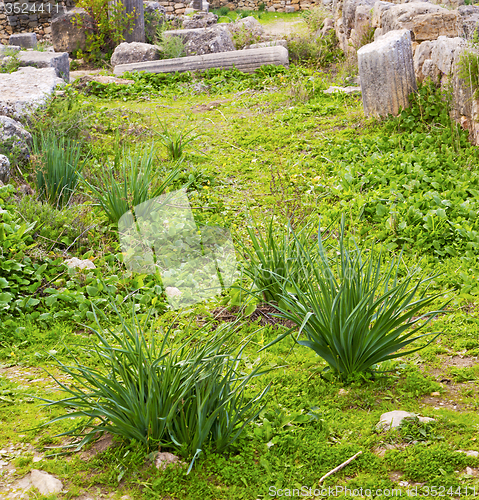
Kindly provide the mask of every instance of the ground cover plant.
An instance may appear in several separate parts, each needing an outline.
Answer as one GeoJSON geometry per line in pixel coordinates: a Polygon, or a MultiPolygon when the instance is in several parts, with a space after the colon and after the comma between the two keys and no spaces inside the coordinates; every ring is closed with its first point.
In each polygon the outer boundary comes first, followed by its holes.
{"type": "MultiPolygon", "coordinates": [[[[341,82],[341,70],[292,65],[289,69],[266,67],[253,74],[212,70],[201,75],[129,75],[136,82],[128,86],[91,83],[84,89],[69,87],[30,127],[35,138],[52,130],[79,143],[83,180],[64,207],[38,199],[33,162],[19,163],[14,184],[0,188],[0,417],[1,493],[11,497],[15,483],[34,468],[49,472],[63,481],[65,491],[56,498],[229,499],[281,498],[301,489],[312,496],[321,477],[360,451],[355,460],[320,483],[345,497],[345,489],[393,490],[443,493],[446,499],[473,495],[479,469],[477,363],[479,353],[478,284],[478,152],[451,122],[440,91],[424,85],[402,116],[382,121],[364,119],[359,95],[323,94],[328,85],[341,82]],[[197,225],[226,226],[235,236],[238,260],[245,271],[233,287],[255,305],[247,310],[231,299],[231,293],[177,312],[169,309],[161,277],[125,270],[115,222],[98,202],[117,186],[141,184],[150,194],[174,171],[165,191],[186,189],[197,225]],[[398,359],[367,359],[377,365],[376,376],[339,377],[315,351],[295,342],[308,342],[306,327],[312,329],[329,309],[315,284],[327,269],[317,250],[319,228],[329,262],[349,262],[339,244],[355,240],[360,253],[348,245],[350,262],[371,279],[355,283],[338,297],[353,295],[352,287],[372,283],[370,299],[375,295],[376,276],[391,276],[391,282],[429,298],[423,311],[404,318],[409,332],[426,321],[415,342],[405,348],[398,359]],[[148,417],[157,412],[149,395],[156,384],[139,385],[137,374],[153,380],[167,366],[182,368],[169,374],[194,373],[178,390],[187,397],[163,407],[177,419],[149,422],[148,417]],[[186,123],[198,133],[193,143],[183,143],[181,164],[177,164],[158,134],[174,134],[174,125],[186,123]],[[400,428],[382,432],[376,425],[382,413],[396,409],[434,418],[432,423],[409,418],[400,428]],[[191,381],[196,378],[193,359],[215,373],[216,391],[191,381]],[[63,449],[97,430],[103,440],[84,444],[81,451],[62,456],[63,449]],[[110,383],[130,406],[114,404],[95,391],[107,391],[110,383]],[[154,462],[165,452],[177,453],[181,462],[158,469],[154,462]],[[63,262],[72,257],[93,262],[95,269],[68,269],[63,262]],[[302,259],[310,259],[308,280],[292,279],[302,259]],[[140,434],[115,418],[130,408],[140,434]],[[138,162],[128,158],[146,158],[150,182],[142,184],[138,162]],[[298,312],[300,305],[311,305],[311,297],[320,298],[314,317],[298,312]],[[85,417],[74,441],[67,434],[75,423],[73,411],[85,417]],[[154,429],[167,426],[162,438],[148,439],[154,429]],[[240,412],[259,395],[264,395],[252,411],[240,412]],[[203,350],[212,337],[216,341],[211,357],[203,350]],[[369,259],[372,248],[382,249],[382,259],[369,259]],[[40,407],[38,398],[53,402],[40,407]],[[82,384],[86,377],[97,386],[82,384]],[[154,142],[154,160],[148,156],[154,142]],[[257,265],[267,273],[254,272],[257,265]]],[[[354,317],[368,323],[368,332],[380,327],[378,316],[360,300],[354,317]]],[[[111,200],[135,203],[129,190],[111,200]]],[[[335,301],[342,314],[347,304],[335,301]]]]}

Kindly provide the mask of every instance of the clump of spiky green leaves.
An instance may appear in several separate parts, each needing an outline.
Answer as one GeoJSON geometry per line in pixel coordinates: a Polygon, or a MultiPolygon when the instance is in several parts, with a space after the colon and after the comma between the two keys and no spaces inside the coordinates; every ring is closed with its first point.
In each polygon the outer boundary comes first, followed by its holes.
{"type": "Polygon", "coordinates": [[[171,186],[179,170],[179,165],[174,166],[159,184],[154,184],[155,179],[154,164],[156,149],[153,145],[134,152],[128,149],[118,149],[112,165],[108,168],[106,173],[99,175],[93,183],[83,180],[87,186],[92,192],[97,204],[102,207],[111,223],[117,224],[121,217],[136,206],[162,194],[171,186]]]}
{"type": "Polygon", "coordinates": [[[55,400],[42,399],[49,406],[65,408],[69,412],[48,423],[80,418],[82,422],[65,434],[82,436],[77,448],[91,441],[99,433],[107,432],[125,439],[142,443],[149,451],[160,446],[175,450],[185,457],[193,458],[189,468],[207,444],[217,452],[223,451],[239,437],[245,427],[262,409],[261,402],[268,389],[260,390],[253,399],[246,397],[245,391],[253,378],[264,373],[262,366],[257,366],[246,375],[241,368],[242,354],[247,341],[234,345],[231,340],[236,329],[234,325],[227,325],[211,333],[204,327],[196,331],[187,329],[181,333],[171,328],[165,332],[146,330],[133,311],[132,320],[125,320],[113,304],[120,321],[120,331],[104,330],[99,326],[93,331],[99,343],[90,353],[99,361],[96,366],[87,366],[76,358],[70,367],[58,361],[60,371],[72,378],[71,385],[54,378],[66,397],[55,400]]]}
{"type": "Polygon", "coordinates": [[[372,371],[379,363],[415,352],[432,342],[438,334],[429,333],[417,335],[437,314],[444,311],[445,304],[437,310],[421,313],[423,309],[429,307],[441,294],[427,295],[427,286],[433,277],[416,279],[414,272],[400,281],[400,259],[394,259],[386,268],[382,253],[375,250],[364,252],[353,242],[351,246],[346,243],[345,224],[342,219],[338,248],[327,256],[319,231],[317,241],[319,258],[315,264],[311,259],[306,248],[298,254],[302,261],[309,266],[308,279],[298,285],[296,279],[277,281],[282,290],[280,303],[277,307],[282,317],[294,323],[295,327],[277,338],[273,344],[299,328],[298,343],[313,350],[328,363],[329,367],[344,380],[372,371]],[[402,350],[415,341],[430,335],[429,341],[424,345],[402,350]]]}
{"type": "Polygon", "coordinates": [[[195,127],[188,126],[187,124],[179,125],[168,124],[160,120],[158,120],[160,128],[160,132],[156,132],[161,143],[166,148],[168,155],[171,160],[179,160],[184,156],[186,147],[191,145],[195,140],[199,138],[201,134],[198,133],[195,127]]]}
{"type": "MultiPolygon", "coordinates": [[[[244,272],[253,282],[255,291],[265,302],[279,302],[285,290],[293,291],[292,282],[298,287],[302,288],[309,268],[310,263],[306,260],[301,258],[300,254],[303,248],[308,246],[308,240],[311,236],[311,225],[307,225],[295,233],[290,225],[281,225],[272,217],[267,226],[264,234],[258,224],[249,225],[246,229],[250,240],[250,244],[246,243],[240,238],[236,238],[236,242],[241,249],[245,258],[243,265],[244,272]]],[[[311,262],[314,262],[313,253],[310,253],[311,262]]]]}
{"type": "Polygon", "coordinates": [[[80,144],[64,137],[59,138],[53,133],[41,133],[33,138],[33,155],[30,160],[35,169],[35,178],[38,195],[40,199],[60,208],[66,206],[70,201],[79,184],[81,172],[88,158],[83,157],[80,144]]]}

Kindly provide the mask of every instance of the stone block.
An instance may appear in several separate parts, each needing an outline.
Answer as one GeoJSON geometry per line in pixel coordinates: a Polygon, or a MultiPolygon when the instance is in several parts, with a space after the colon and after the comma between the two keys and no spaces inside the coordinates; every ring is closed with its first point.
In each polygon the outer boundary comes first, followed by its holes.
{"type": "Polygon", "coordinates": [[[234,51],[235,49],[227,24],[223,24],[215,25],[211,28],[188,29],[164,31],[163,34],[164,37],[176,36],[181,38],[184,44],[185,50],[188,56],[222,52],[227,52],[234,51]]]}
{"type": "Polygon", "coordinates": [[[454,37],[458,37],[460,31],[459,26],[459,18],[457,12],[452,11],[432,13],[416,16],[412,32],[415,40],[419,42],[426,40],[436,40],[439,36],[454,37]]]}
{"type": "Polygon", "coordinates": [[[55,69],[56,75],[64,80],[68,83],[69,81],[69,69],[70,69],[68,53],[66,52],[61,53],[51,52],[29,51],[23,51],[18,54],[18,58],[20,62],[20,66],[32,66],[38,68],[47,68],[51,67],[55,69]]]}
{"type": "Polygon", "coordinates": [[[84,20],[85,23],[88,18],[88,14],[82,9],[76,8],[67,12],[66,14],[59,16],[52,20],[51,27],[51,41],[56,52],[66,52],[71,53],[77,50],[85,50],[86,44],[86,37],[85,30],[80,28],[74,21],[76,18],[84,20]]]}
{"type": "Polygon", "coordinates": [[[15,34],[12,34],[9,39],[9,45],[19,46],[23,48],[36,48],[37,44],[37,37],[35,33],[19,33],[15,34]]]}
{"type": "Polygon", "coordinates": [[[141,63],[120,65],[114,68],[114,75],[121,75],[126,72],[139,71],[143,71],[155,73],[170,73],[192,71],[202,71],[213,68],[228,69],[234,68],[247,73],[252,73],[257,69],[265,65],[274,65],[289,66],[289,59],[288,50],[281,46],[264,48],[220,53],[207,54],[199,56],[194,56],[141,63]]]}
{"type": "Polygon", "coordinates": [[[411,38],[409,30],[399,30],[390,32],[380,37],[374,42],[360,48],[357,53],[364,111],[366,116],[387,116],[388,114],[397,115],[401,109],[409,106],[409,94],[417,90],[411,44],[411,38]]]}
{"type": "Polygon", "coordinates": [[[286,48],[287,48],[288,44],[287,40],[272,40],[274,41],[263,42],[255,44],[250,45],[244,48],[247,49],[255,49],[267,47],[282,46],[286,48]]]}

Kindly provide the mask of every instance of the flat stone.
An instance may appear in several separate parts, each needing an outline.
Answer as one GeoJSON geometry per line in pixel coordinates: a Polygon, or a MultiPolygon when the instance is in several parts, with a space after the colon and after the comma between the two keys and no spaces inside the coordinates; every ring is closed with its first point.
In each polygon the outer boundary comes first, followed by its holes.
{"type": "Polygon", "coordinates": [[[38,68],[47,68],[51,67],[55,69],[56,75],[61,78],[66,82],[69,82],[69,76],[70,66],[68,54],[67,52],[60,53],[52,52],[30,51],[23,51],[18,54],[18,58],[20,62],[20,66],[32,66],[38,68]]]}
{"type": "Polygon", "coordinates": [[[251,73],[262,66],[267,65],[281,65],[287,67],[289,66],[289,59],[288,50],[281,46],[258,49],[254,49],[243,51],[236,51],[220,53],[207,54],[199,56],[194,56],[141,63],[131,64],[119,65],[114,68],[114,75],[121,75],[126,72],[139,71],[143,71],[155,73],[164,73],[192,71],[203,71],[212,68],[230,69],[234,68],[247,73],[251,73]]]}
{"type": "Polygon", "coordinates": [[[159,452],[156,458],[155,463],[156,468],[165,470],[168,465],[176,463],[181,464],[184,462],[180,462],[178,457],[168,452],[159,452]]]}
{"type": "Polygon", "coordinates": [[[18,33],[10,35],[9,40],[9,45],[19,46],[23,48],[37,48],[37,37],[35,33],[18,33]]]}
{"type": "Polygon", "coordinates": [[[421,423],[425,423],[435,421],[435,419],[428,417],[422,417],[410,412],[403,411],[399,410],[395,410],[390,412],[385,413],[380,416],[380,420],[377,425],[377,428],[381,429],[386,431],[391,429],[400,427],[404,419],[409,418],[417,418],[421,423]]]}
{"type": "Polygon", "coordinates": [[[56,493],[60,493],[63,488],[62,482],[53,476],[43,471],[33,469],[30,474],[30,479],[33,486],[43,495],[50,495],[56,493]]]}
{"type": "Polygon", "coordinates": [[[344,87],[334,86],[330,86],[329,88],[323,91],[326,94],[331,94],[335,93],[342,92],[349,94],[356,93],[360,93],[361,91],[361,87],[351,86],[344,87]]]}
{"type": "Polygon", "coordinates": [[[21,48],[20,46],[12,45],[6,45],[0,44],[0,57],[2,57],[6,55],[12,55],[10,54],[15,53],[20,52],[21,48]]]}
{"type": "Polygon", "coordinates": [[[71,268],[86,269],[95,269],[96,267],[94,263],[91,260],[87,259],[81,260],[75,257],[72,258],[64,261],[64,264],[68,266],[67,267],[71,268]]]}
{"type": "Polygon", "coordinates": [[[209,28],[187,29],[163,31],[163,37],[171,37],[173,36],[181,38],[184,45],[185,52],[187,56],[201,55],[224,52],[234,51],[235,47],[233,43],[232,37],[225,25],[220,24],[209,28]]]}
{"type": "Polygon", "coordinates": [[[390,32],[380,37],[374,42],[361,47],[357,52],[364,111],[367,116],[387,116],[388,114],[397,115],[400,110],[409,107],[409,95],[417,89],[413,60],[410,31],[405,29],[390,32]]]}
{"type": "Polygon", "coordinates": [[[0,74],[0,114],[16,118],[27,116],[40,106],[45,104],[46,101],[58,85],[64,85],[64,80],[58,77],[54,68],[43,68],[39,69],[32,67],[24,67],[13,73],[0,74]]]}

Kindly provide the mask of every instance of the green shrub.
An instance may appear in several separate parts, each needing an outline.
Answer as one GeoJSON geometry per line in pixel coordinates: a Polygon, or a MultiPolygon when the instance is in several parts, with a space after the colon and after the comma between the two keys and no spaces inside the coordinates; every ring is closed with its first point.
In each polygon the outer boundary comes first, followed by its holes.
{"type": "Polygon", "coordinates": [[[205,327],[195,332],[188,330],[180,332],[171,328],[157,338],[158,333],[153,330],[145,331],[134,312],[132,321],[128,322],[117,312],[121,325],[120,332],[102,330],[100,326],[94,332],[99,345],[90,352],[98,361],[95,367],[87,367],[76,358],[70,367],[58,361],[58,367],[61,372],[72,377],[74,384],[68,385],[55,379],[66,397],[56,400],[42,399],[50,406],[64,408],[69,412],[54,419],[50,423],[80,417],[81,422],[66,434],[76,435],[80,430],[85,432],[78,448],[92,440],[98,432],[105,432],[141,443],[150,450],[158,449],[159,445],[177,450],[182,456],[193,458],[189,468],[208,443],[217,452],[223,451],[239,437],[245,427],[261,410],[261,402],[268,389],[258,392],[253,399],[246,398],[245,390],[253,378],[263,373],[261,365],[255,368],[246,375],[240,367],[242,353],[246,344],[233,345],[231,339],[235,327],[218,328],[212,335],[205,327]]]}
{"type": "Polygon", "coordinates": [[[74,16],[74,23],[86,33],[86,49],[85,53],[78,53],[77,56],[98,63],[110,57],[115,47],[124,41],[124,34],[133,31],[135,19],[135,13],[126,14],[125,4],[122,2],[110,2],[107,0],[78,0],[74,6],[82,8],[86,11],[87,16],[83,18],[80,16],[74,16]]]}
{"type": "Polygon", "coordinates": [[[18,58],[18,51],[11,49],[7,48],[2,55],[9,59],[1,61],[0,68],[0,73],[11,73],[17,71],[20,66],[20,61],[18,58]]]}
{"type": "Polygon", "coordinates": [[[35,179],[38,195],[40,199],[58,207],[63,207],[69,204],[72,196],[77,188],[80,178],[80,174],[86,162],[86,159],[81,160],[81,148],[79,144],[68,139],[60,138],[53,134],[42,135],[38,136],[34,136],[33,147],[33,155],[29,158],[35,170],[35,179]]]}
{"type": "Polygon", "coordinates": [[[311,33],[304,35],[300,34],[292,36],[288,42],[288,48],[291,61],[298,63],[306,64],[313,67],[319,68],[340,60],[343,56],[338,46],[336,36],[334,32],[330,32],[323,37],[318,37],[311,33]]]}
{"type": "Polygon", "coordinates": [[[316,6],[311,9],[302,11],[302,15],[307,25],[310,32],[315,33],[321,28],[323,24],[325,19],[331,16],[330,12],[324,7],[320,6],[316,6]]]}
{"type": "Polygon", "coordinates": [[[163,59],[179,58],[185,56],[186,54],[185,44],[180,36],[165,36],[162,30],[158,36],[158,47],[163,59]]]}
{"type": "Polygon", "coordinates": [[[416,340],[433,335],[426,346],[435,339],[438,334],[430,334],[415,335],[440,312],[444,311],[444,306],[437,311],[421,313],[422,309],[431,305],[440,295],[426,296],[427,284],[432,278],[420,279],[413,285],[414,273],[399,281],[400,259],[392,261],[384,272],[384,262],[382,254],[373,249],[366,254],[353,242],[353,249],[349,249],[345,241],[345,230],[343,217],[337,255],[331,259],[327,256],[319,233],[318,239],[319,257],[317,264],[303,251],[299,255],[309,263],[312,271],[305,283],[305,290],[292,279],[284,283],[278,280],[282,288],[281,301],[277,307],[282,317],[294,323],[295,327],[279,337],[271,345],[277,342],[299,327],[299,333],[304,335],[305,339],[299,340],[299,344],[308,347],[325,360],[333,371],[343,379],[348,380],[359,374],[373,371],[379,363],[417,351],[426,345],[410,348],[407,352],[402,350],[416,340]]]}

